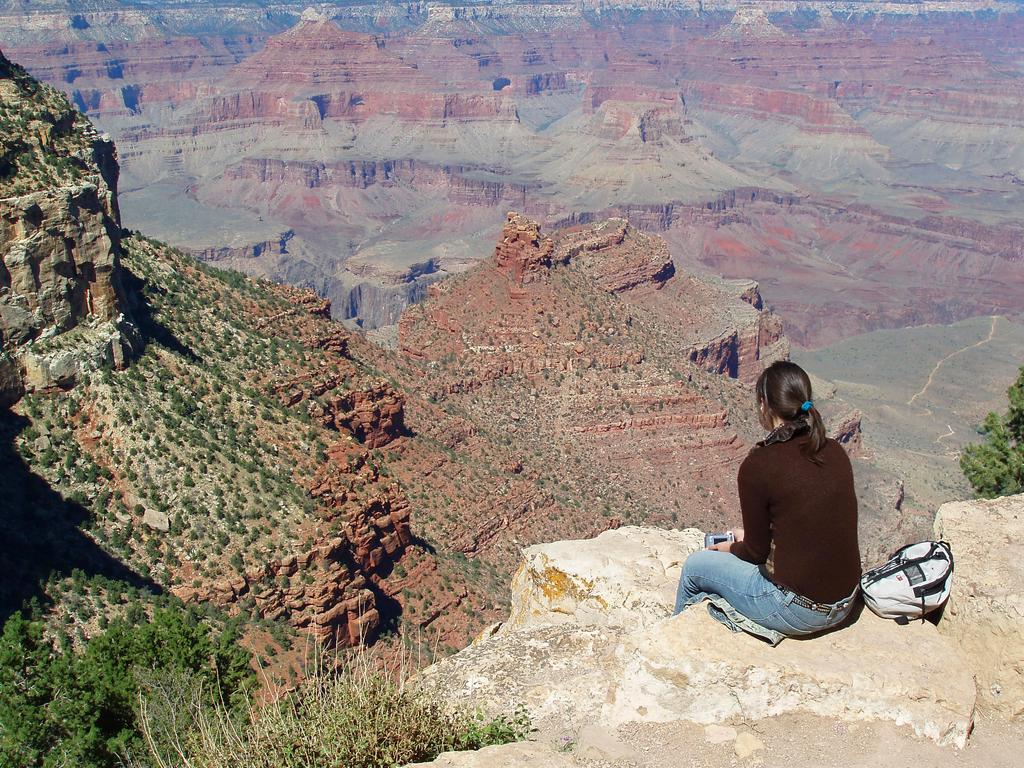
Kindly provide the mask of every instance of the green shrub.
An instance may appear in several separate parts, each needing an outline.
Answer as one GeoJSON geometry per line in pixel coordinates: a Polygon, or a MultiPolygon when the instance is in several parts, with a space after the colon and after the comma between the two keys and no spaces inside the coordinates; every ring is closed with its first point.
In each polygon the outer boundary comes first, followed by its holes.
{"type": "Polygon", "coordinates": [[[1009,409],[1001,416],[993,412],[989,413],[980,431],[987,438],[984,443],[965,446],[959,463],[966,477],[978,494],[987,498],[1024,492],[1024,366],[1017,379],[1008,391],[1009,409]]]}
{"type": "Polygon", "coordinates": [[[121,764],[123,756],[145,750],[135,713],[140,689],[139,670],[187,673],[206,682],[206,690],[230,707],[243,705],[252,679],[247,653],[236,645],[233,633],[221,633],[216,639],[191,611],[158,608],[150,621],[140,612],[110,623],[105,632],[88,641],[83,652],[75,653],[66,642],[56,651],[44,636],[42,622],[15,614],[6,622],[0,641],[0,765],[45,768],[74,765],[79,768],[111,768],[121,764]]]}

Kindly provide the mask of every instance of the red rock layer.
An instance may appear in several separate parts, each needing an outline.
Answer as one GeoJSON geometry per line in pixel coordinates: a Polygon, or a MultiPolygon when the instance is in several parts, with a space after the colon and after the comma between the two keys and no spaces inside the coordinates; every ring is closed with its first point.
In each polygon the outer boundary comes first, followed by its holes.
{"type": "MultiPolygon", "coordinates": [[[[1010,220],[1024,101],[1015,76],[1024,14],[984,17],[934,15],[822,21],[721,11],[694,16],[611,15],[584,23],[569,18],[528,33],[518,28],[519,7],[492,29],[463,18],[437,17],[415,30],[385,35],[346,31],[311,15],[281,36],[217,40],[188,38],[98,44],[44,45],[15,52],[40,74],[70,91],[83,108],[110,119],[127,154],[151,181],[178,178],[203,205],[232,204],[279,221],[314,253],[300,279],[322,285],[338,278],[336,243],[393,241],[479,238],[490,207],[504,204],[558,226],[617,215],[646,230],[671,232],[673,243],[700,240],[692,262],[759,281],[800,342],[817,344],[873,327],[1017,310],[1003,285],[1019,285],[1020,273],[1001,265],[992,270],[990,295],[974,279],[984,254],[994,251],[1020,259],[1020,233],[1010,220]],[[793,270],[789,244],[739,212],[757,202],[786,215],[803,202],[813,203],[824,229],[838,206],[864,215],[844,223],[852,245],[804,253],[814,269],[793,270]],[[707,183],[707,194],[687,193],[687,204],[672,199],[672,185],[658,186],[657,172],[635,182],[629,175],[636,163],[663,164],[666,144],[696,155],[678,160],[707,183]],[[607,180],[560,167],[559,125],[581,117],[574,126],[583,143],[597,138],[607,180]],[[905,168],[934,163],[936,158],[974,174],[967,190],[935,185],[927,174],[903,191],[905,168]],[[376,145],[338,162],[337,154],[372,142],[381,126],[400,123],[393,157],[376,145]],[[970,261],[967,287],[922,278],[921,260],[946,273],[970,261]],[[902,243],[890,232],[876,235],[877,224],[891,215],[891,202],[903,207],[902,243]],[[830,262],[846,269],[843,291],[832,291],[830,262]],[[524,147],[533,140],[537,150],[508,163],[509,146],[524,147]],[[995,216],[974,193],[991,194],[995,216]],[[372,208],[356,189],[376,192],[372,208]],[[826,308],[837,320],[814,319],[826,308]],[[541,154],[552,167],[535,168],[541,154]]],[[[200,250],[200,254],[267,273],[293,274],[292,254],[272,239],[233,249],[200,250]]],[[[390,322],[397,310],[355,292],[354,306],[390,322]]],[[[456,271],[466,257],[454,256],[437,269],[456,271]]],[[[420,291],[396,291],[398,305],[420,291]]]]}
{"type": "Polygon", "coordinates": [[[311,549],[272,560],[231,579],[173,589],[184,600],[211,601],[228,606],[251,599],[258,614],[268,619],[284,619],[326,645],[351,645],[374,640],[382,622],[380,596],[386,593],[383,583],[412,541],[409,502],[397,484],[387,478],[372,452],[405,435],[403,398],[390,384],[366,379],[354,362],[351,333],[330,321],[330,303],[309,290],[281,286],[276,289],[292,306],[273,315],[252,318],[255,326],[267,331],[285,324],[298,329],[307,346],[327,352],[328,366],[271,385],[284,406],[303,409],[325,428],[338,432],[339,441],[331,445],[309,488],[309,496],[316,504],[317,523],[308,531],[315,544],[311,549]]]}
{"type": "MultiPolygon", "coordinates": [[[[540,430],[535,439],[555,450],[586,458],[585,466],[615,480],[619,488],[670,517],[674,500],[684,506],[677,514],[729,514],[714,503],[698,512],[678,487],[727,487],[743,446],[725,410],[706,395],[699,368],[686,364],[687,340],[700,333],[701,311],[712,315],[727,307],[754,328],[755,344],[760,313],[735,293],[704,284],[702,294],[680,285],[693,279],[677,273],[663,241],[636,232],[620,219],[544,235],[537,224],[518,214],[510,214],[492,259],[464,276],[436,286],[426,302],[407,311],[400,324],[401,353],[436,372],[431,397],[497,418],[496,429],[517,437],[520,427],[540,430]],[[662,320],[654,310],[662,302],[675,304],[675,314],[662,320]],[[527,401],[506,400],[516,390],[532,392],[527,401]]],[[[738,372],[746,377],[759,370],[757,355],[745,355],[738,372]]]]}
{"type": "MultiPolygon", "coordinates": [[[[217,188],[242,188],[241,199],[254,208],[278,208],[289,203],[296,190],[316,190],[317,204],[310,206],[327,208],[330,196],[338,189],[362,190],[377,186],[389,189],[408,189],[420,194],[441,194],[453,205],[489,207],[500,205],[526,204],[527,186],[507,181],[483,179],[470,174],[481,171],[497,175],[500,170],[459,165],[440,165],[408,159],[380,161],[374,160],[347,161],[330,163],[266,158],[249,158],[226,168],[217,188]]],[[[304,217],[316,216],[316,211],[305,210],[304,217]]],[[[211,190],[203,193],[204,198],[214,199],[211,190]]],[[[308,202],[310,196],[307,192],[302,198],[308,202]]]]}

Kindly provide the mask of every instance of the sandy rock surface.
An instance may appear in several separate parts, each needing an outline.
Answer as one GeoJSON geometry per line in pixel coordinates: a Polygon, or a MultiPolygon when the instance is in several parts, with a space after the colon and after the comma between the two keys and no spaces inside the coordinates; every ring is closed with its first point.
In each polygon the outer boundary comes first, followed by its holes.
{"type": "Polygon", "coordinates": [[[633,723],[605,730],[597,747],[587,737],[594,727],[563,724],[561,728],[542,728],[531,735],[532,744],[489,747],[481,761],[468,763],[474,753],[451,753],[419,766],[486,766],[490,768],[720,768],[818,768],[825,765],[847,768],[876,768],[880,765],[938,768],[1017,768],[1024,745],[1024,735],[1004,722],[982,722],[963,751],[939,746],[929,739],[916,738],[908,729],[883,721],[847,722],[833,718],[791,714],[750,723],[738,721],[728,726],[702,726],[689,723],[633,723]]]}
{"type": "Polygon", "coordinates": [[[808,640],[788,639],[774,649],[748,634],[727,632],[700,607],[625,639],[623,678],[614,701],[604,712],[611,722],[688,720],[699,723],[724,722],[734,718],[757,720],[790,712],[807,712],[851,721],[877,719],[908,725],[917,735],[960,747],[965,744],[973,719],[975,692],[972,675],[959,651],[928,622],[901,627],[865,611],[849,627],[808,640]]]}
{"type": "Polygon", "coordinates": [[[949,503],[939,509],[935,523],[936,537],[950,542],[955,562],[953,590],[939,629],[960,647],[977,675],[979,706],[983,711],[1018,721],[1024,718],[1024,494],[992,500],[949,503]]]}
{"type": "Polygon", "coordinates": [[[424,678],[453,697],[494,712],[508,708],[510,702],[521,702],[537,720],[595,723],[610,729],[630,722],[715,724],[736,720],[753,721],[787,713],[810,713],[851,721],[880,719],[907,726],[916,734],[946,745],[964,746],[972,722],[975,697],[973,678],[958,650],[929,623],[899,626],[866,613],[848,628],[810,640],[787,640],[775,649],[748,635],[730,633],[699,607],[640,631],[565,623],[502,632],[429,669],[424,678]]]}

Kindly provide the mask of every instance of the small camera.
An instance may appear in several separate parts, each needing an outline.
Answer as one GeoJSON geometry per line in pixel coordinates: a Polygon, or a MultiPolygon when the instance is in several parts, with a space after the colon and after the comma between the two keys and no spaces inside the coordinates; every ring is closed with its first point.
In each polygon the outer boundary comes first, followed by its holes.
{"type": "Polygon", "coordinates": [[[717,544],[725,542],[735,542],[735,535],[730,531],[722,533],[709,533],[705,535],[705,548],[709,548],[717,544]]]}

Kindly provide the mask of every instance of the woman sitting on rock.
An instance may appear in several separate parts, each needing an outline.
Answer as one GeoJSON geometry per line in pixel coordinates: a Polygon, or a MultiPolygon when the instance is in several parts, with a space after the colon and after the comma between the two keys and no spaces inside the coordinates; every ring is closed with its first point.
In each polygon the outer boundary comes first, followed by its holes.
{"type": "Polygon", "coordinates": [[[826,434],[820,414],[813,404],[810,380],[804,370],[792,362],[775,362],[762,373],[755,387],[761,425],[770,432],[752,449],[739,468],[738,484],[743,526],[732,543],[726,542],[688,556],[678,586],[675,613],[707,597],[709,613],[734,631],[744,630],[777,644],[785,637],[812,634],[838,625],[846,619],[854,605],[861,572],[857,527],[857,505],[851,464],[843,448],[826,434]]]}

